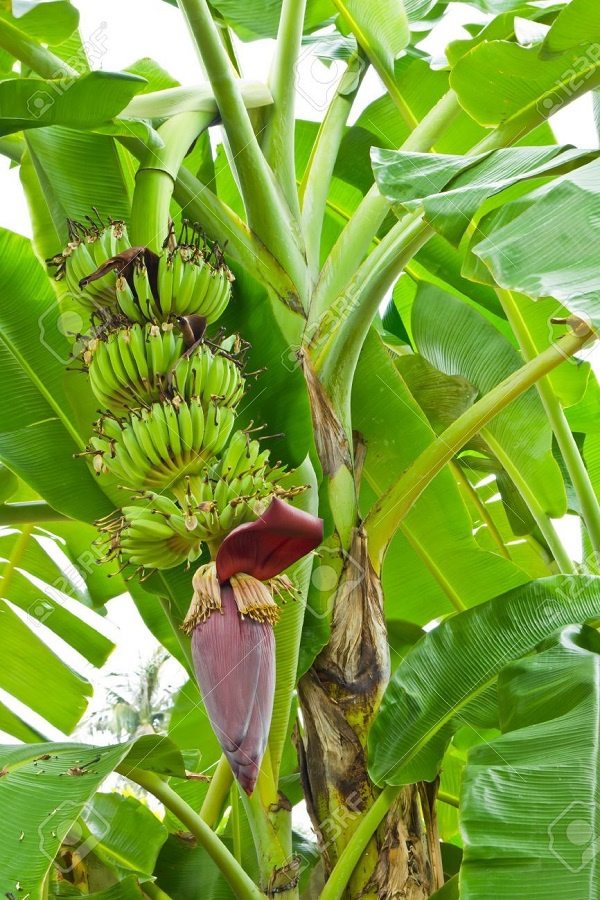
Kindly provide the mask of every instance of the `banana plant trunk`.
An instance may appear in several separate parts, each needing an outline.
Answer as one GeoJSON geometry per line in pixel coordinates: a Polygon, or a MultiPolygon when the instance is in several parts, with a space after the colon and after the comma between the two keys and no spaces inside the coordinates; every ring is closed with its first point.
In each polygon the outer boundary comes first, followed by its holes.
{"type": "MultiPolygon", "coordinates": [[[[364,447],[358,439],[355,454],[335,408],[305,357],[304,370],[311,403],[316,444],[329,490],[329,499],[336,528],[342,566],[333,601],[330,639],[297,685],[304,726],[296,741],[304,794],[311,820],[319,841],[326,875],[330,875],[366,813],[372,808],[380,792],[368,776],[368,734],[390,677],[390,658],[381,581],[370,562],[367,535],[357,511],[356,493],[364,447]],[[340,510],[354,509],[354,520],[347,530],[340,510]],[[345,489],[355,495],[342,501],[338,492],[345,489]],[[349,532],[349,541],[343,542],[343,531],[349,532]],[[341,475],[346,469],[351,479],[341,475]]],[[[418,788],[414,784],[402,789],[368,843],[343,895],[348,900],[374,898],[402,898],[422,900],[441,887],[437,851],[425,830],[418,788]]]]}
{"type": "MultiPolygon", "coordinates": [[[[338,588],[331,629],[331,640],[299,683],[299,696],[304,722],[304,736],[298,744],[302,782],[310,816],[322,849],[326,871],[330,873],[364,815],[373,805],[379,792],[367,774],[367,735],[389,677],[389,651],[383,611],[383,597],[379,580],[369,565],[366,534],[357,526],[338,588]],[[357,566],[364,567],[364,576],[357,582],[357,566]]],[[[348,898],[407,898],[418,900],[429,897],[435,888],[417,787],[409,786],[402,791],[370,842],[352,876],[344,896],[348,898]]]]}

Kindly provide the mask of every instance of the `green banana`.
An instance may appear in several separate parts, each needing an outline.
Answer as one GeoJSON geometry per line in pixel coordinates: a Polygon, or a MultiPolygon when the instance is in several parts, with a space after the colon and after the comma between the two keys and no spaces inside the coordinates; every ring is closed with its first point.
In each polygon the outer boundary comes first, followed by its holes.
{"type": "Polygon", "coordinates": [[[183,340],[180,334],[175,335],[170,325],[165,329],[146,323],[132,325],[109,333],[105,340],[93,339],[87,342],[87,362],[92,390],[102,406],[117,411],[154,402],[164,396],[166,382],[170,373],[183,351],[183,340]]]}

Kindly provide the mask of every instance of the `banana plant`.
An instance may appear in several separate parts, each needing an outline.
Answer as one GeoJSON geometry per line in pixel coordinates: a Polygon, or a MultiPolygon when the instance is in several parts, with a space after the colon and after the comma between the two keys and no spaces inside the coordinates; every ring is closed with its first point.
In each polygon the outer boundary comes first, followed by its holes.
{"type": "MultiPolygon", "coordinates": [[[[0,230],[0,364],[6,389],[0,397],[0,476],[27,486],[25,498],[1,494],[0,523],[19,533],[11,574],[28,537],[43,530],[88,547],[133,598],[147,626],[190,675],[172,703],[168,738],[152,735],[108,748],[46,742],[7,706],[0,727],[23,744],[0,748],[0,887],[9,900],[90,893],[104,900],[208,897],[361,898],[489,897],[489,867],[497,896],[597,895],[594,768],[598,759],[595,623],[600,622],[599,386],[588,359],[600,317],[597,282],[600,151],[558,144],[548,121],[556,111],[600,86],[600,18],[596,2],[461,2],[469,33],[434,60],[421,43],[445,14],[445,0],[251,0],[176,0],[171,11],[178,41],[191,40],[199,55],[197,85],[183,86],[147,57],[116,73],[99,68],[94,42],[81,39],[76,3],[0,3],[0,152],[18,166],[31,217],[33,240],[0,230]],[[238,47],[269,38],[273,61],[266,85],[241,70],[238,47]],[[580,530],[584,563],[574,562],[555,522],[570,513],[580,530]],[[99,790],[112,771],[134,783],[134,797],[119,797],[99,790]],[[581,808],[587,829],[580,861],[569,828],[581,808]],[[563,764],[584,758],[587,775],[564,788],[563,764]],[[301,808],[311,817],[314,841],[294,829],[301,808]],[[297,95],[313,105],[318,122],[296,117],[297,95]],[[536,748],[555,741],[541,780],[536,748]],[[373,77],[380,95],[364,108],[362,89],[373,77]],[[158,822],[141,796],[165,809],[158,822]],[[562,719],[551,714],[556,682],[562,719]]],[[[2,667],[15,698],[69,732],[83,715],[87,699],[54,652],[45,646],[44,683],[9,654],[2,667]]],[[[46,624],[75,647],[84,635],[60,609],[46,624]]],[[[5,610],[25,603],[12,583],[5,610]]]]}

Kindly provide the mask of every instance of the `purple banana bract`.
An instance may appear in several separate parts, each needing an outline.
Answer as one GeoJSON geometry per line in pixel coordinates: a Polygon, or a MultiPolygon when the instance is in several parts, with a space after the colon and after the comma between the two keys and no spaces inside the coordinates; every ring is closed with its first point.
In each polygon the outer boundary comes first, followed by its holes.
{"type": "Polygon", "coordinates": [[[234,774],[248,795],[254,790],[269,734],[275,685],[275,640],[271,621],[261,619],[260,615],[240,615],[240,608],[247,608],[235,592],[245,589],[234,576],[250,576],[249,582],[267,582],[257,587],[267,591],[269,580],[276,578],[287,568],[319,545],[323,537],[323,521],[278,499],[274,499],[259,520],[235,528],[223,541],[215,559],[221,605],[194,626],[192,633],[192,652],[197,679],[209,718],[234,774]]]}

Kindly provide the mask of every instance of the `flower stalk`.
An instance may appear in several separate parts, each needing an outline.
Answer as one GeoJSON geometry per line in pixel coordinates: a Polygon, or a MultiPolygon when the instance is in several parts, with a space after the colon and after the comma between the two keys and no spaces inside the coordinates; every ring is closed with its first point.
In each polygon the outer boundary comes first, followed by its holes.
{"type": "Polygon", "coordinates": [[[194,142],[209,126],[215,117],[214,113],[201,112],[179,113],[168,119],[157,131],[164,145],[161,149],[148,148],[136,172],[136,185],[133,197],[131,217],[131,237],[133,245],[143,245],[156,252],[160,252],[167,234],[168,224],[170,217],[170,204],[176,179],[185,156],[194,142]]]}
{"type": "Polygon", "coordinates": [[[202,818],[157,774],[121,765],[116,770],[158,799],[168,810],[172,812],[205,850],[221,871],[237,897],[241,900],[264,900],[264,895],[219,838],[202,818]]]}

